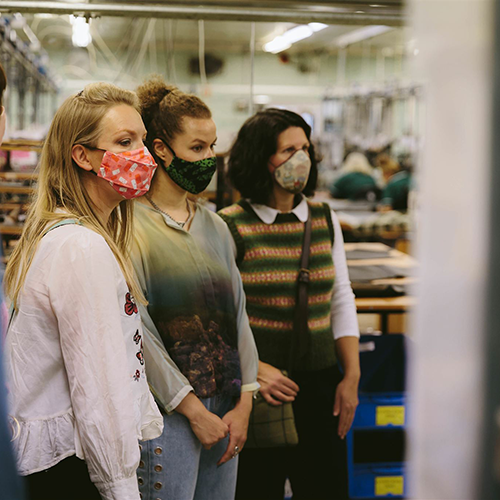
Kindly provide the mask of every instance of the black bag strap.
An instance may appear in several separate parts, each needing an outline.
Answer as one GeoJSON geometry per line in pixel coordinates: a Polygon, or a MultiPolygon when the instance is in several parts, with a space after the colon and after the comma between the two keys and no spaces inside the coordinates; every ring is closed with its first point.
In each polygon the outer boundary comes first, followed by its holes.
{"type": "Polygon", "coordinates": [[[290,376],[293,366],[297,360],[302,359],[308,352],[310,345],[310,340],[308,324],[308,287],[310,280],[309,260],[312,229],[312,218],[310,208],[308,204],[308,217],[305,223],[300,268],[298,275],[296,303],[294,312],[293,333],[288,368],[288,375],[290,376]]]}

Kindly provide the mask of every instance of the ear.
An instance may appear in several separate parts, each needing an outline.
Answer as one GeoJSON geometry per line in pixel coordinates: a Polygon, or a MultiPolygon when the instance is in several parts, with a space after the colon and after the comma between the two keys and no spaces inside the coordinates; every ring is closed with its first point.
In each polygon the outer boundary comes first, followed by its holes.
{"type": "Polygon", "coordinates": [[[85,147],[81,145],[74,145],[72,149],[72,158],[79,167],[87,171],[92,171],[93,167],[85,147]]]}
{"type": "Polygon", "coordinates": [[[168,147],[166,146],[162,140],[158,139],[154,139],[153,144],[153,148],[155,153],[164,163],[167,167],[171,162],[173,158],[172,154],[168,147]]]}

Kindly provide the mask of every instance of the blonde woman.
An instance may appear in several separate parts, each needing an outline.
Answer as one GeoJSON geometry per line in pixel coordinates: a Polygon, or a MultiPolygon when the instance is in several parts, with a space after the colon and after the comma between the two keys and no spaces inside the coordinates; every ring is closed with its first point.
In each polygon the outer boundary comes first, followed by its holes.
{"type": "Polygon", "coordinates": [[[140,455],[138,440],[155,438],[162,433],[162,419],[148,389],[144,368],[141,322],[136,303],[146,301],[135,281],[127,255],[132,219],[131,199],[148,191],[156,164],[143,143],[146,132],[140,115],[136,95],[106,83],[87,85],[83,91],[68,98],[55,115],[42,151],[36,197],[28,215],[23,233],[6,269],[5,289],[15,308],[6,337],[7,375],[11,399],[11,412],[20,424],[19,436],[14,442],[20,473],[26,476],[30,499],[88,499],[139,500],[136,472],[140,455]]]}

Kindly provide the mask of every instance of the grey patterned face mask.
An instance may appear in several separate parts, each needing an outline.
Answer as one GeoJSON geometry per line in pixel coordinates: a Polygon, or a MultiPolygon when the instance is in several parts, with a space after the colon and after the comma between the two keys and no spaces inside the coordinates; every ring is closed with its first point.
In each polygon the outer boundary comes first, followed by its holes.
{"type": "Polygon", "coordinates": [[[302,150],[300,150],[295,153],[286,161],[276,168],[274,172],[274,177],[276,181],[282,188],[291,193],[296,194],[302,192],[308,181],[311,168],[311,161],[307,153],[302,150]]]}

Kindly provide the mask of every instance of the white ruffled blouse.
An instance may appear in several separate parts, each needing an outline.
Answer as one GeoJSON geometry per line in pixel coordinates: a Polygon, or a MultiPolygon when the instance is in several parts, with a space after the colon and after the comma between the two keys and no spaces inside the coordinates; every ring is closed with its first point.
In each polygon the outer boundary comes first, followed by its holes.
{"type": "Polygon", "coordinates": [[[53,229],[42,238],[27,275],[17,308],[6,337],[6,365],[11,414],[20,423],[20,433],[13,443],[17,456],[19,473],[26,475],[42,471],[75,454],[86,461],[91,479],[105,500],[139,500],[136,471],[140,458],[138,440],[153,439],[161,434],[163,425],[162,418],[149,390],[144,367],[142,326],[138,310],[114,255],[103,238],[88,228],[72,224],[53,229]]]}

